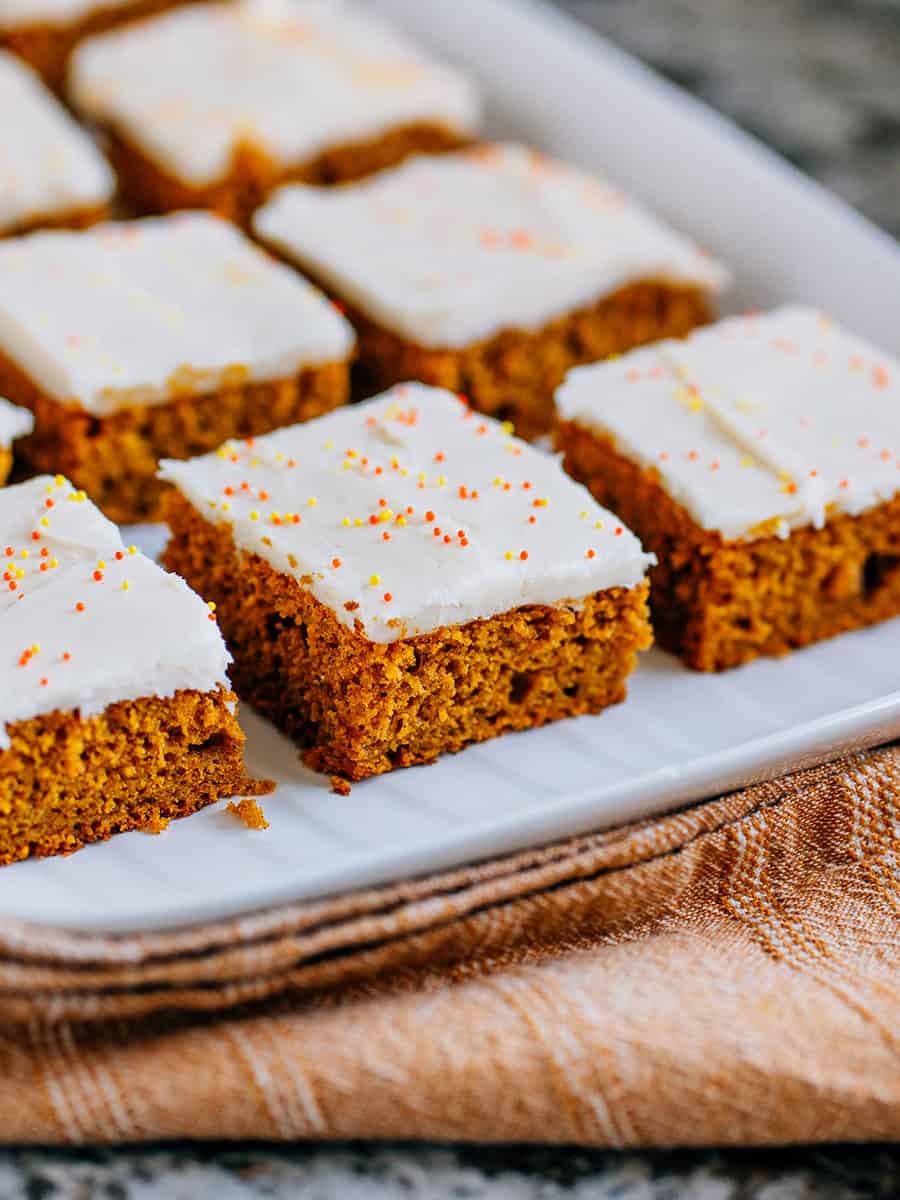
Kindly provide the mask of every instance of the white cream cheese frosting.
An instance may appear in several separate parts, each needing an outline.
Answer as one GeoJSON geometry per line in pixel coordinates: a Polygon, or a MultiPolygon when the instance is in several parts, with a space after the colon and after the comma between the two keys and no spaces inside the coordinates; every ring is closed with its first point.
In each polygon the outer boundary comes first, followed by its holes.
{"type": "Polygon", "coordinates": [[[77,711],[85,720],[114,703],[151,697],[168,698],[184,688],[207,692],[228,684],[227,672],[230,656],[206,605],[180,578],[167,573],[141,553],[125,547],[117,528],[63,478],[38,477],[24,484],[0,490],[0,548],[4,570],[0,584],[0,751],[9,747],[8,725],[55,711],[77,711]]]}
{"type": "Polygon", "coordinates": [[[38,25],[46,25],[58,28],[64,28],[80,20],[87,15],[101,9],[105,11],[136,7],[140,0],[0,0],[0,30],[21,28],[38,25]]]}
{"type": "Polygon", "coordinates": [[[30,433],[33,428],[33,415],[27,410],[11,404],[0,397],[0,449],[9,449],[15,440],[30,433]]]}
{"type": "Polygon", "coordinates": [[[717,291],[728,283],[728,273],[684,238],[595,177],[517,145],[501,144],[437,156],[419,157],[360,182],[334,190],[295,185],[282,187],[255,216],[254,227],[258,235],[376,323],[421,346],[458,348],[489,338],[507,327],[534,329],[634,282],[655,279],[717,291]]]}
{"type": "Polygon", "coordinates": [[[229,443],[218,452],[186,462],[164,461],[160,472],[209,522],[229,525],[237,547],[264,558],[279,572],[302,581],[347,627],[358,627],[370,641],[383,643],[505,612],[524,605],[575,602],[601,589],[637,586],[652,561],[632,533],[564,473],[556,459],[511,436],[501,424],[474,412],[451,392],[405,383],[369,401],[246,443],[229,443]]]}
{"type": "Polygon", "coordinates": [[[75,122],[29,67],[10,53],[0,50],[0,225],[0,232],[11,230],[40,218],[52,218],[102,206],[109,202],[115,189],[115,181],[111,170],[89,137],[75,122]]]}
{"type": "Polygon", "coordinates": [[[684,341],[665,341],[612,361],[573,370],[557,393],[557,411],[562,419],[611,437],[624,457],[658,472],[664,488],[702,528],[720,532],[726,540],[750,539],[807,525],[822,527],[832,512],[856,515],[893,498],[900,490],[900,363],[862,339],[843,330],[823,313],[800,307],[786,307],[767,314],[728,319],[693,334],[684,341]]]}
{"type": "Polygon", "coordinates": [[[227,175],[235,148],[249,141],[283,166],[297,165],[335,146],[367,140],[410,123],[436,123],[466,136],[475,132],[480,118],[480,102],[472,84],[457,72],[434,63],[363,4],[337,0],[235,0],[231,3],[185,6],[153,20],[87,40],[75,51],[70,72],[70,93],[76,106],[92,118],[110,124],[175,177],[201,187],[227,175]]]}
{"type": "Polygon", "coordinates": [[[324,296],[289,268],[276,263],[228,223],[203,213],[183,213],[163,218],[97,226],[79,233],[45,232],[0,243],[0,348],[51,398],[102,416],[129,406],[165,403],[174,394],[202,394],[230,382],[262,381],[290,377],[305,367],[348,358],[354,343],[353,330],[324,296]]]}

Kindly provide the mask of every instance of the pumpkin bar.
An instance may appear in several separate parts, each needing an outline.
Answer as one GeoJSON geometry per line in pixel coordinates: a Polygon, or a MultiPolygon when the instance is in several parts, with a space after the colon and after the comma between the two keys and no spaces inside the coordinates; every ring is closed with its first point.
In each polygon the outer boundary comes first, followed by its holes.
{"type": "Polygon", "coordinates": [[[422,762],[501,734],[603,709],[622,700],[637,652],[651,642],[646,606],[648,559],[634,535],[563,473],[557,461],[522,442],[445,391],[410,383],[335,414],[188,462],[164,462],[161,475],[177,489],[167,500],[172,536],[163,560],[217,606],[217,615],[235,659],[234,677],[237,692],[299,743],[309,766],[353,781],[422,762]]]}
{"type": "Polygon", "coordinates": [[[221,797],[260,790],[245,778],[242,735],[227,674],[229,655],[209,609],[186,585],[122,542],[118,530],[64,478],[41,477],[0,491],[0,546],[5,547],[0,595],[0,656],[3,684],[0,690],[0,864],[72,851],[125,830],[158,830],[168,819],[192,812],[221,797]]]}
{"type": "Polygon", "coordinates": [[[476,408],[500,419],[512,419],[519,435],[530,438],[548,432],[552,422],[554,390],[568,369],[665,336],[681,336],[710,317],[711,296],[728,280],[723,268],[597,178],[517,145],[488,145],[450,155],[422,157],[354,185],[325,191],[296,184],[280,190],[254,218],[255,233],[279,254],[298,265],[345,306],[358,331],[365,387],[376,389],[410,378],[464,393],[476,408]]]}
{"type": "Polygon", "coordinates": [[[0,237],[47,225],[83,227],[105,216],[116,186],[112,171],[87,134],[77,124],[29,67],[6,51],[0,50],[0,114],[4,114],[0,139],[0,237]]]}
{"type": "Polygon", "coordinates": [[[720,671],[763,655],[775,655],[900,614],[900,364],[819,312],[790,306],[767,314],[726,320],[681,342],[664,342],[609,363],[572,371],[558,395],[558,442],[568,471],[627,521],[659,560],[651,575],[652,611],[657,640],[697,670],[720,671]]]}
{"type": "Polygon", "coordinates": [[[15,440],[29,434],[33,427],[33,418],[29,412],[0,399],[0,485],[6,482],[12,467],[13,459],[12,447],[15,440]]]}
{"type": "Polygon", "coordinates": [[[157,212],[189,207],[211,209],[243,224],[257,205],[277,183],[294,178],[324,185],[359,177],[415,153],[453,148],[471,139],[479,123],[479,100],[470,82],[455,72],[432,62],[363,4],[337,0],[233,0],[227,3],[193,5],[83,43],[72,59],[70,95],[77,109],[106,130],[124,193],[142,211],[157,212]]]}
{"type": "Polygon", "coordinates": [[[189,457],[215,448],[225,439],[260,434],[325,412],[346,400],[353,330],[317,290],[257,249],[232,226],[208,214],[190,213],[138,222],[103,224],[79,233],[46,232],[0,242],[0,394],[34,412],[35,432],[18,445],[24,462],[37,471],[65,473],[114,520],[139,521],[158,517],[162,487],[155,474],[160,457],[189,457]]]}

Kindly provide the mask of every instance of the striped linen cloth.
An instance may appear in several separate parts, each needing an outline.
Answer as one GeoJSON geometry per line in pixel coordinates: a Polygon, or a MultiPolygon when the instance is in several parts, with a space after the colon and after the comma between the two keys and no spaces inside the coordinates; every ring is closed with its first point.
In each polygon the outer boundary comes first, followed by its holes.
{"type": "Polygon", "coordinates": [[[654,820],[405,884],[178,931],[142,936],[84,936],[6,921],[0,931],[0,1139],[17,1143],[108,1143],[177,1138],[298,1139],[402,1138],[552,1142],[602,1146],[728,1145],[900,1138],[900,748],[892,747],[804,772],[654,820]]]}

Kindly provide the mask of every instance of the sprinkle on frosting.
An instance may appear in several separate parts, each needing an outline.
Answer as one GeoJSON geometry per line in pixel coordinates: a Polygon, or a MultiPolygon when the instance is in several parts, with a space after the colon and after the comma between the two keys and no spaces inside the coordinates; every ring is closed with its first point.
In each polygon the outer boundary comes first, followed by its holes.
{"type": "Polygon", "coordinates": [[[8,52],[0,50],[0,110],[2,125],[0,141],[0,231],[11,230],[39,219],[49,219],[103,206],[111,199],[115,186],[112,171],[90,139],[26,64],[8,52]]]}
{"type": "Polygon", "coordinates": [[[30,433],[33,427],[33,417],[29,411],[11,404],[0,397],[0,449],[9,449],[15,440],[30,433]]]}
{"type": "Polygon", "coordinates": [[[276,263],[228,223],[204,213],[185,213],[157,219],[101,225],[80,233],[46,232],[0,243],[0,351],[17,363],[38,386],[59,402],[75,403],[95,415],[107,415],[127,406],[165,403],[174,394],[203,393],[225,386],[290,377],[304,367],[346,359],[353,346],[353,331],[318,291],[291,270],[276,263]]]}
{"type": "Polygon", "coordinates": [[[446,155],[418,157],[364,181],[334,190],[295,185],[281,188],[253,220],[258,235],[319,279],[370,318],[399,335],[424,346],[458,348],[489,337],[508,327],[533,329],[635,282],[653,278],[717,291],[728,283],[728,273],[686,240],[597,178],[517,145],[493,145],[446,155]]]}
{"type": "Polygon", "coordinates": [[[122,542],[118,530],[63,477],[39,477],[24,484],[0,490],[0,675],[0,750],[9,747],[7,725],[57,710],[78,711],[83,719],[97,714],[112,703],[154,696],[168,699],[181,689],[208,691],[228,684],[226,671],[230,658],[216,625],[209,623],[206,605],[180,580],[122,542]]]}
{"type": "Polygon", "coordinates": [[[462,75],[429,60],[363,2],[350,4],[343,0],[237,0],[233,3],[189,5],[140,24],[89,39],[76,50],[71,67],[71,94],[77,106],[90,117],[111,123],[175,176],[199,187],[225,177],[237,146],[251,141],[282,167],[299,164],[333,147],[378,137],[392,129],[413,123],[434,123],[466,135],[476,132],[481,109],[473,86],[462,75]]]}
{"type": "Polygon", "coordinates": [[[636,586],[651,560],[634,537],[598,506],[583,487],[568,479],[555,459],[517,441],[500,423],[487,418],[474,422],[465,403],[451,393],[419,384],[402,384],[374,399],[247,443],[231,443],[220,452],[185,462],[165,461],[160,476],[173,483],[207,520],[229,525],[240,549],[260,555],[278,571],[298,579],[346,625],[359,628],[370,641],[383,642],[495,615],[523,605],[575,602],[600,589],[636,586]],[[253,513],[296,511],[311,493],[319,499],[300,524],[256,522],[253,513]],[[230,510],[222,512],[224,489],[231,488],[230,510]],[[268,495],[264,509],[255,508],[260,489],[268,495]],[[509,488],[491,486],[500,471],[509,488]],[[590,513],[589,525],[579,518],[581,512],[590,513]],[[535,509],[533,491],[543,502],[535,509]],[[510,457],[510,445],[522,453],[510,457]],[[287,469],[286,456],[297,464],[287,469]]]}
{"type": "Polygon", "coordinates": [[[693,334],[684,342],[666,341],[610,362],[573,370],[557,394],[559,416],[614,438],[621,454],[658,472],[669,494],[704,528],[719,531],[727,539],[751,539],[808,525],[821,528],[833,511],[856,515],[900,493],[900,363],[861,339],[841,329],[824,313],[788,306],[768,314],[729,319],[693,334]]]}

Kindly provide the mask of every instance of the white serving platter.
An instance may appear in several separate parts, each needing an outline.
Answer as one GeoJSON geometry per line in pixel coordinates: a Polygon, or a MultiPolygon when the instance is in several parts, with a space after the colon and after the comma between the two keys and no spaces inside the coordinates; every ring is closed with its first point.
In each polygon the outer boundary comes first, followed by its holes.
{"type": "MultiPolygon", "coordinates": [[[[224,803],[170,826],[160,837],[128,834],[65,859],[26,862],[0,871],[0,913],[73,929],[122,932],[167,928],[392,881],[645,816],[900,735],[900,620],[771,661],[758,662],[720,676],[698,676],[658,650],[643,657],[626,704],[602,714],[496,740],[437,763],[355,785],[349,798],[330,794],[327,780],[304,769],[290,743],[245,708],[250,771],[277,780],[278,791],[263,802],[271,830],[253,834],[224,811],[224,803]]],[[[488,91],[492,132],[521,138],[563,157],[600,169],[734,266],[739,282],[730,307],[763,306],[789,299],[813,301],[900,356],[900,246],[747,136],[607,43],[535,0],[376,0],[378,6],[444,57],[468,67],[488,91]]],[[[159,547],[160,532],[150,529],[138,535],[148,551],[159,547]]]]}

